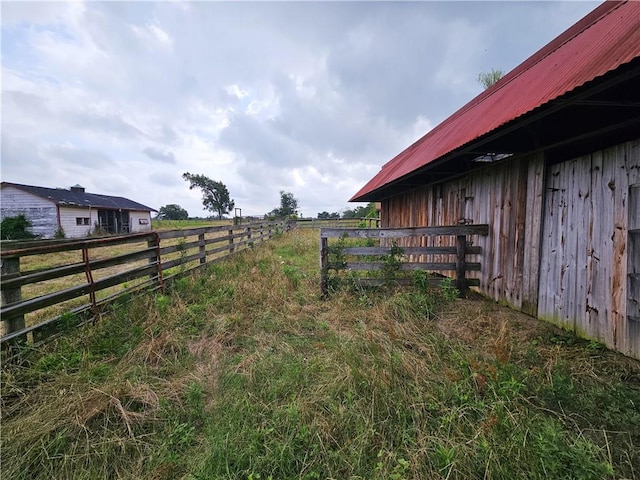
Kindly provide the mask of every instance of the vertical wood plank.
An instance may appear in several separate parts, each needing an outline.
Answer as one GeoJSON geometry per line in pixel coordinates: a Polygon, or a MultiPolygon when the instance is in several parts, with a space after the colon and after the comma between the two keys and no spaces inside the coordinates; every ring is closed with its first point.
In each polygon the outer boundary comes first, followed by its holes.
{"type": "Polygon", "coordinates": [[[501,230],[500,255],[500,271],[502,287],[499,295],[503,296],[507,304],[511,305],[513,300],[514,275],[512,271],[514,256],[515,220],[513,212],[514,194],[514,181],[518,181],[514,178],[514,174],[517,170],[513,164],[505,164],[504,173],[504,181],[505,186],[502,191],[503,195],[501,203],[501,214],[500,218],[501,222],[500,226],[501,230]]]}
{"type": "Polygon", "coordinates": [[[566,163],[565,180],[566,218],[564,230],[565,234],[562,256],[562,274],[560,296],[559,300],[562,307],[562,320],[565,325],[570,325],[575,332],[576,316],[576,286],[577,264],[578,224],[579,218],[577,214],[579,210],[579,172],[584,162],[580,159],[574,159],[566,163]]]}
{"type": "Polygon", "coordinates": [[[626,152],[627,166],[630,184],[628,202],[628,248],[627,257],[626,314],[624,332],[620,347],[622,352],[635,358],[640,358],[640,140],[632,144],[628,144],[626,152]]]}
{"type": "Polygon", "coordinates": [[[573,302],[571,313],[574,325],[574,329],[583,322],[587,310],[586,295],[586,287],[588,252],[588,233],[590,222],[590,198],[591,172],[592,168],[590,155],[580,158],[577,164],[573,186],[574,190],[572,199],[573,207],[573,214],[572,223],[575,227],[575,240],[574,245],[575,259],[572,265],[572,294],[573,302]]]}
{"type": "Polygon", "coordinates": [[[199,263],[202,264],[206,264],[205,235],[206,234],[202,233],[198,235],[199,251],[200,258],[199,259],[199,263]]]}
{"type": "Polygon", "coordinates": [[[591,255],[592,259],[591,266],[592,267],[588,297],[589,322],[581,325],[585,336],[601,341],[606,344],[613,344],[612,335],[607,327],[611,312],[610,307],[610,299],[612,283],[612,272],[611,268],[613,241],[613,191],[615,184],[613,173],[614,166],[604,158],[605,152],[595,152],[592,157],[594,173],[592,177],[591,217],[593,229],[591,255]]]}
{"type": "MultiPolygon", "coordinates": [[[[556,246],[556,256],[555,254],[557,280],[556,287],[554,291],[554,308],[556,309],[558,321],[566,325],[566,306],[564,302],[566,299],[565,291],[568,283],[567,266],[566,258],[568,253],[567,242],[568,225],[569,196],[571,189],[571,172],[574,166],[569,162],[563,162],[560,166],[560,173],[559,177],[560,187],[560,196],[559,215],[557,218],[559,222],[557,229],[559,240],[556,246]]],[[[568,326],[572,329],[572,324],[568,326]]]]}
{"type": "Polygon", "coordinates": [[[611,304],[610,324],[608,327],[611,337],[610,341],[614,349],[619,350],[622,344],[626,343],[625,339],[627,300],[627,284],[628,224],[629,179],[627,173],[627,166],[625,160],[625,145],[619,145],[609,150],[609,157],[608,161],[613,167],[612,201],[613,205],[613,230],[612,234],[611,289],[609,300],[611,304]]]}
{"type": "Polygon", "coordinates": [[[235,250],[233,234],[234,234],[234,230],[233,229],[229,229],[228,232],[229,238],[228,242],[230,246],[229,251],[230,254],[233,254],[235,250]]]}
{"type": "Polygon", "coordinates": [[[488,266],[491,273],[491,277],[489,287],[489,291],[492,298],[501,298],[502,284],[503,275],[501,269],[503,234],[501,216],[502,216],[503,190],[502,192],[503,180],[502,168],[496,168],[495,174],[491,176],[491,188],[490,192],[491,200],[490,206],[492,215],[493,235],[491,262],[488,266]]]}
{"type": "Polygon", "coordinates": [[[462,296],[467,290],[467,284],[465,276],[466,265],[465,261],[466,255],[466,236],[462,235],[458,235],[456,238],[456,287],[462,296]]]}
{"type": "Polygon", "coordinates": [[[521,308],[523,312],[536,317],[538,313],[539,272],[541,259],[540,253],[543,219],[543,208],[545,185],[545,163],[543,154],[539,154],[529,159],[526,177],[527,181],[527,192],[526,196],[523,265],[523,278],[521,308]]]}
{"type": "Polygon", "coordinates": [[[322,236],[321,232],[320,239],[319,250],[320,266],[319,264],[321,280],[320,284],[320,293],[323,298],[328,295],[328,239],[322,236]]]}
{"type": "Polygon", "coordinates": [[[561,198],[562,194],[560,181],[561,165],[553,165],[548,168],[548,174],[546,178],[544,200],[544,215],[542,233],[541,253],[538,310],[538,315],[553,322],[557,321],[557,315],[555,293],[559,288],[556,273],[558,271],[556,258],[558,254],[561,210],[561,198]]]}
{"type": "Polygon", "coordinates": [[[148,265],[157,265],[158,267],[154,273],[149,274],[149,279],[155,283],[159,282],[159,272],[161,268],[160,258],[158,254],[159,248],[159,244],[160,240],[158,236],[155,239],[147,241],[147,248],[154,248],[156,255],[148,258],[148,265]]]}
{"type": "MultiPolygon", "coordinates": [[[[15,275],[20,273],[20,257],[5,257],[0,260],[1,264],[0,269],[2,276],[11,275],[15,275]]],[[[9,318],[3,318],[4,334],[7,334],[21,330],[25,327],[25,323],[24,314],[9,318]]],[[[2,290],[1,295],[1,302],[2,306],[21,301],[21,288],[6,289],[2,290]]]]}

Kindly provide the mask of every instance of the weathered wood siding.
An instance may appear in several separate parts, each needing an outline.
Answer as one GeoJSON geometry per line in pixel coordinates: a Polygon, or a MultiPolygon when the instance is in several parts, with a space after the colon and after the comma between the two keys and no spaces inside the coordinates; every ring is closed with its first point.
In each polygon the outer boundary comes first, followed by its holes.
{"type": "Polygon", "coordinates": [[[22,214],[31,221],[32,225],[31,231],[36,235],[46,238],[52,238],[58,228],[57,208],[54,202],[38,197],[11,186],[6,186],[1,189],[0,210],[0,215],[2,219],[15,216],[22,214]]]}
{"type": "Polygon", "coordinates": [[[151,216],[150,212],[146,211],[130,211],[130,230],[132,233],[139,232],[146,232],[151,231],[151,216]],[[143,223],[146,221],[148,223],[143,223]]]}
{"type": "Polygon", "coordinates": [[[627,273],[640,270],[637,257],[628,255],[630,238],[629,230],[640,224],[638,205],[630,198],[631,186],[640,182],[640,139],[548,167],[545,186],[544,221],[541,249],[538,316],[572,330],[580,336],[604,342],[608,347],[640,359],[640,332],[635,321],[629,318],[627,312],[628,299],[638,293],[628,290],[635,288],[627,273]]]}
{"type": "MultiPolygon", "coordinates": [[[[627,328],[625,335],[629,338],[633,338],[640,337],[640,183],[631,186],[629,190],[629,226],[628,235],[629,241],[628,245],[627,272],[627,328]]],[[[634,355],[638,358],[640,355],[634,355]]]]}
{"type": "MultiPolygon", "coordinates": [[[[478,239],[477,244],[484,248],[481,257],[482,271],[473,275],[480,279],[479,291],[490,298],[573,331],[580,336],[601,341],[610,348],[640,359],[640,139],[547,167],[542,154],[510,159],[500,164],[488,166],[464,177],[438,185],[418,188],[382,202],[381,219],[383,227],[452,225],[461,222],[490,224],[489,236],[478,239]]],[[[438,245],[452,245],[453,239],[438,240],[438,245]]],[[[429,244],[430,239],[422,239],[423,246],[429,244]]]]}
{"type": "Polygon", "coordinates": [[[85,237],[91,234],[93,230],[94,224],[97,220],[97,210],[92,210],[87,207],[74,207],[60,206],[59,208],[61,225],[67,238],[74,238],[85,237]],[[77,218],[89,218],[89,225],[78,225],[76,219],[77,218]]]}
{"type": "MultiPolygon", "coordinates": [[[[383,227],[396,227],[452,225],[462,222],[477,224],[489,224],[489,235],[478,239],[476,244],[482,247],[483,254],[469,261],[482,261],[482,272],[474,272],[469,275],[480,279],[480,291],[488,297],[535,315],[537,300],[538,269],[528,262],[539,250],[541,204],[544,163],[542,155],[530,155],[487,167],[459,179],[442,184],[418,188],[407,193],[393,197],[382,202],[381,217],[383,227]]],[[[422,238],[422,246],[452,246],[455,238],[441,238],[433,240],[422,238]]]]}

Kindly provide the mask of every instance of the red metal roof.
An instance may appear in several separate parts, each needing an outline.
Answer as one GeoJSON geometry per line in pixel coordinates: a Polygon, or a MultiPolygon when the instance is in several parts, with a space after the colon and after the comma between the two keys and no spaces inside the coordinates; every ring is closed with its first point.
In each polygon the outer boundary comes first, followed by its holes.
{"type": "Polygon", "coordinates": [[[506,75],[492,87],[484,91],[405,150],[384,165],[379,173],[368,182],[350,201],[355,201],[416,170],[493,130],[531,111],[640,56],[640,2],[633,1],[623,2],[606,1],[601,5],[506,75]]]}

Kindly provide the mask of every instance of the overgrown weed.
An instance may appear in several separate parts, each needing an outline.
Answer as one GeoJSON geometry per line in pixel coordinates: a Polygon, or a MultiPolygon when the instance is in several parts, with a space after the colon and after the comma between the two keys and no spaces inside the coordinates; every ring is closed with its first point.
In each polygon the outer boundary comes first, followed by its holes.
{"type": "Polygon", "coordinates": [[[530,318],[479,299],[458,300],[417,280],[412,288],[337,288],[327,300],[320,300],[317,265],[317,231],[286,232],[282,237],[171,283],[165,293],[119,307],[94,328],[86,328],[24,355],[22,364],[2,365],[2,439],[3,477],[14,478],[282,479],[370,479],[565,478],[578,479],[633,478],[639,473],[640,415],[640,369],[638,363],[563,334],[530,318]]]}

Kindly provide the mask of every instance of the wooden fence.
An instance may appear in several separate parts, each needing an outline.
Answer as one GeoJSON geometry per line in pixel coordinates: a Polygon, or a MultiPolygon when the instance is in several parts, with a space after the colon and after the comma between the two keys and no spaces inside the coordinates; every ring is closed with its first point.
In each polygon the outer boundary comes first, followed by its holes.
{"type": "MultiPolygon", "coordinates": [[[[320,250],[321,294],[328,295],[329,270],[340,271],[348,271],[383,272],[383,277],[357,277],[351,278],[363,285],[380,285],[390,281],[384,276],[390,273],[420,270],[432,272],[449,271],[455,272],[455,285],[462,293],[470,286],[478,286],[480,280],[466,277],[466,272],[481,270],[480,262],[468,262],[465,256],[481,254],[481,247],[468,245],[467,236],[479,235],[488,236],[488,225],[456,225],[454,226],[422,227],[398,229],[364,229],[322,228],[320,232],[320,250]],[[408,237],[435,237],[455,237],[455,246],[398,246],[396,239],[410,240],[408,237]],[[353,245],[353,240],[350,244],[345,239],[361,239],[379,245],[353,245]],[[424,262],[425,257],[453,257],[452,261],[436,261],[424,262]],[[340,239],[330,246],[329,239],[340,239]],[[364,258],[366,261],[353,261],[354,258],[364,258]]],[[[399,284],[407,284],[411,282],[410,278],[397,278],[394,275],[393,282],[399,284]]],[[[434,277],[429,279],[429,284],[438,285],[443,278],[434,277]]]]}
{"type": "Polygon", "coordinates": [[[163,231],[81,240],[44,240],[24,242],[1,242],[2,277],[0,283],[2,302],[0,313],[4,334],[0,338],[1,344],[15,339],[39,341],[57,333],[61,319],[72,316],[78,324],[96,320],[105,306],[124,295],[161,288],[168,279],[217,261],[240,250],[270,239],[276,232],[289,230],[289,223],[284,221],[163,231]],[[49,313],[53,306],[61,306],[61,314],[25,323],[25,314],[49,313]],[[76,302],[69,307],[69,301],[76,302]],[[74,256],[77,261],[70,260],[74,256]]]}
{"type": "Polygon", "coordinates": [[[380,218],[362,217],[358,217],[354,218],[339,218],[335,219],[315,218],[304,218],[294,220],[296,228],[350,228],[374,228],[379,227],[380,222],[380,218]]]}

